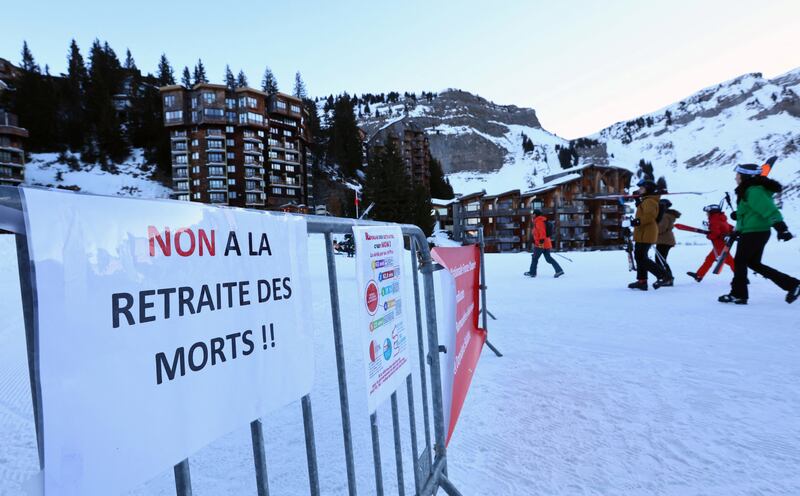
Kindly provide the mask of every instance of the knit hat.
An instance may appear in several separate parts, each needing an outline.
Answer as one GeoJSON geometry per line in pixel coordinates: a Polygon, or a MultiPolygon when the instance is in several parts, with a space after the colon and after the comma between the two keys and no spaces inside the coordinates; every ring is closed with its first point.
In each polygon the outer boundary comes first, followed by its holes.
{"type": "Polygon", "coordinates": [[[654,193],[657,189],[657,185],[656,182],[650,179],[641,179],[637,184],[638,187],[644,187],[646,192],[650,193],[654,193]]]}
{"type": "Polygon", "coordinates": [[[719,204],[711,204],[704,207],[703,210],[708,213],[719,212],[723,211],[719,204]]]}
{"type": "Polygon", "coordinates": [[[746,175],[753,176],[761,174],[761,166],[754,164],[740,164],[735,167],[735,171],[741,174],[746,175]]]}

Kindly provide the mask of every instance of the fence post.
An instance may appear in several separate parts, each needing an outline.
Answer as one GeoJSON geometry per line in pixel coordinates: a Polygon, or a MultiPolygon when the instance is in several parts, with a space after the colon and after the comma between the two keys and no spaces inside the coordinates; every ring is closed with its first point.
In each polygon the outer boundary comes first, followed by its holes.
{"type": "Polygon", "coordinates": [[[267,471],[263,430],[263,425],[260,419],[250,423],[252,443],[258,496],[269,496],[269,485],[267,471]]]}
{"type": "Polygon", "coordinates": [[[384,492],[383,485],[381,459],[379,436],[379,432],[377,424],[377,412],[373,412],[370,416],[371,433],[373,454],[374,470],[375,475],[376,491],[377,496],[383,496],[384,492]]]}
{"type": "Polygon", "coordinates": [[[427,459],[427,466],[432,468],[431,451],[431,439],[428,400],[427,377],[425,355],[424,351],[425,341],[423,338],[422,321],[423,320],[420,301],[420,294],[418,276],[418,262],[417,258],[418,252],[417,243],[415,238],[411,237],[411,260],[415,301],[415,308],[417,331],[420,374],[421,391],[423,407],[423,417],[427,459]]]}
{"type": "Polygon", "coordinates": [[[503,356],[501,352],[488,340],[488,327],[487,318],[488,310],[486,306],[486,291],[487,289],[485,277],[484,250],[484,244],[483,227],[479,227],[478,230],[479,243],[480,259],[480,282],[481,304],[482,327],[487,334],[486,345],[499,357],[503,356]]]}
{"type": "Polygon", "coordinates": [[[190,474],[189,460],[186,458],[178,464],[174,466],[174,476],[177,496],[192,496],[192,490],[190,474]]]}
{"type": "Polygon", "coordinates": [[[356,496],[357,491],[356,485],[352,439],[351,424],[344,355],[338,289],[338,281],[335,262],[335,255],[333,251],[331,233],[325,233],[326,255],[330,297],[335,350],[341,415],[349,496],[356,496]]]}
{"type": "Polygon", "coordinates": [[[312,408],[311,404],[310,395],[302,396],[301,401],[304,425],[309,483],[310,492],[311,496],[320,496],[319,478],[316,453],[312,408]]]}
{"type": "Polygon", "coordinates": [[[421,489],[421,483],[419,477],[419,466],[417,442],[416,422],[415,417],[414,394],[412,376],[410,373],[406,378],[410,430],[412,450],[412,464],[415,486],[415,494],[418,495],[421,489]]]}
{"type": "Polygon", "coordinates": [[[398,491],[399,496],[405,496],[404,483],[404,479],[402,459],[402,449],[400,431],[398,412],[397,394],[396,391],[391,394],[391,404],[392,418],[394,442],[395,446],[396,469],[397,473],[398,491]]]}

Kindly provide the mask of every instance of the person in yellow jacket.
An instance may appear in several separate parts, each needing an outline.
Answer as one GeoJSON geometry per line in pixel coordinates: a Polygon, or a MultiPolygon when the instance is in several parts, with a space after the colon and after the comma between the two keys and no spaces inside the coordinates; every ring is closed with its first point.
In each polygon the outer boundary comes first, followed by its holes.
{"type": "Polygon", "coordinates": [[[649,179],[643,179],[637,184],[639,188],[637,192],[640,196],[637,200],[637,207],[635,217],[630,223],[634,228],[633,239],[635,243],[634,252],[637,268],[637,280],[627,286],[631,289],[636,289],[644,291],[648,290],[648,272],[653,274],[658,279],[653,285],[654,289],[660,288],[665,282],[666,275],[659,265],[649,258],[649,251],[652,246],[657,243],[659,234],[658,221],[660,196],[656,182],[649,179]]]}

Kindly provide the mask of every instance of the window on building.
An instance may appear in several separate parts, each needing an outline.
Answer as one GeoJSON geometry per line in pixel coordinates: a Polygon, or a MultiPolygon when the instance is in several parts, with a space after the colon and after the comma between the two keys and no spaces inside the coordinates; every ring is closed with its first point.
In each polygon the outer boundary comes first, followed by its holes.
{"type": "Polygon", "coordinates": [[[213,118],[220,118],[224,117],[224,110],[219,108],[205,108],[204,110],[204,114],[206,117],[213,118]]]}
{"type": "Polygon", "coordinates": [[[236,167],[233,165],[229,165],[227,168],[228,172],[231,173],[235,173],[236,171],[236,167]]]}
{"type": "Polygon", "coordinates": [[[198,166],[193,166],[192,169],[192,174],[199,174],[200,172],[200,167],[198,166]]]}
{"type": "Polygon", "coordinates": [[[209,194],[210,201],[213,203],[225,203],[227,198],[227,194],[222,192],[213,192],[209,194]]]}
{"type": "Polygon", "coordinates": [[[208,91],[206,91],[202,93],[202,94],[205,104],[213,104],[215,101],[216,97],[214,92],[208,91]]]}
{"type": "Polygon", "coordinates": [[[198,200],[202,197],[201,196],[199,192],[195,192],[197,193],[193,193],[192,196],[193,199],[198,200]]]}
{"type": "MultiPolygon", "coordinates": [[[[187,155],[180,154],[182,155],[175,155],[174,158],[174,163],[177,164],[188,164],[188,159],[187,155]]],[[[11,160],[6,160],[1,157],[0,156],[0,160],[5,161],[9,161],[11,160]]]]}
{"type": "Polygon", "coordinates": [[[279,109],[284,110],[287,108],[287,104],[285,102],[278,100],[276,103],[276,107],[279,109]]]}
{"type": "Polygon", "coordinates": [[[168,122],[172,122],[179,121],[183,119],[183,113],[180,109],[176,111],[167,111],[165,114],[165,120],[168,122]]]}
{"type": "Polygon", "coordinates": [[[295,166],[291,165],[286,165],[285,168],[286,172],[294,172],[295,170],[295,166]]]}
{"type": "Polygon", "coordinates": [[[192,139],[191,142],[191,146],[193,147],[197,147],[199,146],[199,142],[198,139],[192,139]]]}
{"type": "Polygon", "coordinates": [[[226,155],[229,160],[231,160],[235,159],[235,152],[226,152],[226,155]]]}
{"type": "Polygon", "coordinates": [[[302,112],[301,111],[300,107],[296,105],[292,105],[291,108],[291,112],[300,114],[298,113],[302,112]]]}
{"type": "Polygon", "coordinates": [[[223,176],[225,175],[224,171],[224,167],[218,166],[211,166],[213,167],[208,167],[208,175],[211,176],[223,176]]]}
{"type": "Polygon", "coordinates": [[[223,149],[223,141],[221,140],[209,140],[211,139],[207,140],[207,148],[210,149],[223,149]]]}
{"type": "Polygon", "coordinates": [[[225,100],[227,109],[228,108],[235,108],[236,104],[236,102],[235,98],[226,98],[225,100]]]}
{"type": "Polygon", "coordinates": [[[273,151],[269,151],[268,154],[269,158],[276,159],[279,157],[277,152],[273,151]]]}
{"type": "Polygon", "coordinates": [[[165,95],[164,98],[164,106],[167,107],[171,107],[175,105],[176,100],[176,96],[174,95],[165,95]]]}
{"type": "Polygon", "coordinates": [[[235,186],[236,182],[237,181],[233,178],[229,178],[228,181],[228,185],[231,186],[235,186]]]}
{"type": "Polygon", "coordinates": [[[209,182],[209,188],[212,189],[223,189],[225,188],[224,181],[220,179],[210,179],[209,182]]]}
{"type": "Polygon", "coordinates": [[[271,190],[273,194],[280,195],[284,192],[283,191],[282,188],[278,187],[273,187],[271,190]]]}
{"type": "Polygon", "coordinates": [[[184,191],[188,191],[189,189],[189,185],[188,181],[179,181],[175,183],[175,187],[177,190],[184,191]]]}
{"type": "Polygon", "coordinates": [[[211,152],[207,154],[208,163],[209,162],[224,162],[224,156],[222,153],[216,152],[211,152]]]}
{"type": "Polygon", "coordinates": [[[259,137],[263,138],[264,136],[264,132],[263,130],[259,130],[257,133],[259,137]]]}
{"type": "Polygon", "coordinates": [[[229,134],[234,133],[234,126],[226,126],[225,131],[225,132],[229,134]]]}
{"type": "Polygon", "coordinates": [[[182,201],[189,201],[189,195],[187,194],[180,194],[176,196],[176,199],[182,201]]]}
{"type": "Polygon", "coordinates": [[[193,152],[192,155],[192,159],[195,160],[199,160],[199,152],[193,152]]]}
{"type": "Polygon", "coordinates": [[[244,159],[245,164],[256,164],[257,161],[256,161],[254,156],[250,155],[246,155],[245,154],[244,159]]]}
{"type": "Polygon", "coordinates": [[[237,197],[237,193],[234,191],[229,191],[228,194],[228,198],[231,199],[236,199],[237,197]]]}

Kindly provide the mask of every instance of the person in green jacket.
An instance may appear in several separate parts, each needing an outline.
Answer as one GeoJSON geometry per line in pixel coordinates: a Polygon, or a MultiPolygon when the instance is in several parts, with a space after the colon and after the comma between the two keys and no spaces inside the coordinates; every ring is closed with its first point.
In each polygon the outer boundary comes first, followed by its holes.
{"type": "Polygon", "coordinates": [[[800,295],[800,280],[765,265],[761,261],[765,246],[769,239],[771,227],[775,229],[779,240],[788,241],[793,238],[786,225],[780,212],[773,199],[774,194],[781,192],[782,187],[778,182],[761,175],[760,165],[752,164],[743,164],[736,167],[736,180],[738,185],[735,191],[737,196],[737,211],[731,216],[737,222],[734,234],[737,236],[738,243],[734,261],[734,277],[732,281],[730,293],[719,297],[718,301],[724,303],[747,304],[748,296],[748,268],[768,279],[787,292],[786,303],[793,303],[800,295]]]}

